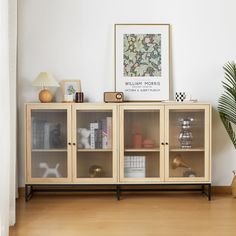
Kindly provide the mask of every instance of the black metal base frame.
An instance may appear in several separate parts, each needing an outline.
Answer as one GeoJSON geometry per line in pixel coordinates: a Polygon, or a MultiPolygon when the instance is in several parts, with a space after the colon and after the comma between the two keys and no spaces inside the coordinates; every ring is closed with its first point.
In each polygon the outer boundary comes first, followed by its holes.
{"type": "Polygon", "coordinates": [[[29,201],[32,197],[34,192],[116,192],[116,196],[117,200],[121,200],[121,193],[127,191],[125,192],[130,192],[137,191],[135,192],[157,191],[164,191],[162,192],[171,191],[199,191],[204,195],[208,196],[208,201],[211,201],[211,184],[207,183],[208,184],[205,183],[201,184],[85,184],[73,184],[75,185],[69,184],[26,184],[25,187],[25,201],[29,201]],[[111,187],[115,187],[112,189],[107,188],[103,189],[86,189],[70,188],[75,186],[78,187],[96,187],[100,186],[111,187]],[[144,186],[148,187],[157,186],[164,186],[166,187],[158,189],[156,188],[140,189],[126,188],[131,186],[133,187],[136,186],[144,186]],[[198,186],[201,188],[174,188],[170,188],[173,186],[198,186]],[[167,185],[169,187],[167,188],[166,188],[167,185]],[[66,187],[70,187],[69,189],[66,187]]]}

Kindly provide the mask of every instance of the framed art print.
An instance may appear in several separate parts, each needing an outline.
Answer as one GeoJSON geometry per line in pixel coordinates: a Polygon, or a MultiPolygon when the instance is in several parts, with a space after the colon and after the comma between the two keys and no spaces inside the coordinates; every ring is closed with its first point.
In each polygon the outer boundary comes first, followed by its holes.
{"type": "Polygon", "coordinates": [[[81,88],[80,89],[81,84],[80,86],[80,80],[63,80],[62,82],[61,80],[62,87],[61,85],[62,93],[62,97],[64,102],[71,102],[75,101],[75,94],[76,92],[80,92],[81,88]]]}
{"type": "Polygon", "coordinates": [[[115,24],[115,90],[124,93],[125,100],[130,101],[160,101],[169,99],[169,32],[170,24],[115,24]]]}

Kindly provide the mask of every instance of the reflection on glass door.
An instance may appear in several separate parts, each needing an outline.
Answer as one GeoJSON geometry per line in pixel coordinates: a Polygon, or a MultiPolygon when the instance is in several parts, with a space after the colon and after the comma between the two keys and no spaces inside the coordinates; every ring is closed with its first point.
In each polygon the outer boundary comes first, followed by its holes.
{"type": "Polygon", "coordinates": [[[133,107],[132,109],[123,109],[123,118],[124,122],[122,130],[124,134],[123,145],[122,161],[123,169],[120,175],[126,180],[134,178],[137,179],[141,179],[161,178],[161,167],[160,146],[161,128],[160,124],[161,120],[160,114],[161,114],[160,110],[155,108],[145,109],[137,107],[133,107]]]}
{"type": "Polygon", "coordinates": [[[115,177],[114,168],[115,162],[114,164],[113,136],[114,128],[113,119],[113,109],[108,108],[106,109],[87,109],[81,109],[76,109],[76,142],[76,168],[75,170],[76,174],[75,178],[80,182],[82,181],[91,182],[95,181],[97,178],[100,181],[108,181],[115,177]]]}
{"type": "Polygon", "coordinates": [[[169,134],[168,132],[169,139],[169,178],[186,178],[186,180],[190,178],[205,177],[205,155],[206,157],[205,148],[205,109],[169,109],[169,134]]]}
{"type": "Polygon", "coordinates": [[[59,109],[58,110],[54,109],[48,110],[38,109],[31,109],[31,131],[32,129],[31,138],[31,174],[32,178],[68,178],[67,162],[68,164],[67,155],[67,110],[59,109]]]}

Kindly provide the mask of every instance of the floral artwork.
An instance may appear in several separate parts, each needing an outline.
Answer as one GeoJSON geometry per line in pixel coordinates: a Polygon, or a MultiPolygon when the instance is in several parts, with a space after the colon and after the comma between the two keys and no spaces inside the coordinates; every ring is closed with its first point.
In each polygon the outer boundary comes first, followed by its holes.
{"type": "Polygon", "coordinates": [[[154,77],[161,76],[161,38],[161,34],[123,34],[123,70],[124,76],[133,77],[146,77],[144,76],[154,77]]]}
{"type": "Polygon", "coordinates": [[[125,101],[162,101],[169,100],[169,64],[170,52],[169,48],[170,44],[169,40],[170,26],[169,24],[115,24],[115,81],[115,91],[119,92],[123,92],[125,101]]]}

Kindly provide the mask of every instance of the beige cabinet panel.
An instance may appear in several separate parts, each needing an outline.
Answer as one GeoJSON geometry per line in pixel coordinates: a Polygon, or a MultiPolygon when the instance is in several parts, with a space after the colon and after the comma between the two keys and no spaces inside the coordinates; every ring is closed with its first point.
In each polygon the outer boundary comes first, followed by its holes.
{"type": "Polygon", "coordinates": [[[90,104],[73,105],[73,139],[75,143],[73,151],[73,181],[76,183],[108,183],[117,182],[117,137],[117,118],[116,120],[117,113],[115,105],[105,104],[96,105],[90,104]]]}
{"type": "Polygon", "coordinates": [[[195,104],[191,105],[165,106],[165,116],[167,120],[165,124],[166,142],[168,144],[165,148],[165,159],[166,163],[165,170],[165,181],[169,181],[173,182],[177,181],[191,182],[206,181],[210,181],[210,142],[211,144],[210,136],[210,105],[202,105],[195,104]]]}
{"type": "Polygon", "coordinates": [[[69,144],[71,141],[71,125],[70,121],[71,117],[71,106],[60,104],[28,104],[26,107],[26,151],[27,155],[26,164],[26,182],[42,183],[53,183],[70,182],[72,177],[71,174],[71,148],[69,144]]]}
{"type": "Polygon", "coordinates": [[[164,142],[164,106],[148,105],[121,105],[120,108],[120,182],[159,182],[164,180],[164,147],[160,144],[164,142]]]}

